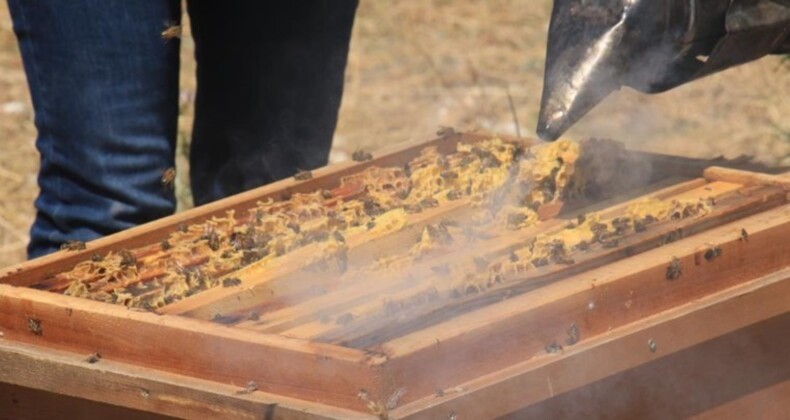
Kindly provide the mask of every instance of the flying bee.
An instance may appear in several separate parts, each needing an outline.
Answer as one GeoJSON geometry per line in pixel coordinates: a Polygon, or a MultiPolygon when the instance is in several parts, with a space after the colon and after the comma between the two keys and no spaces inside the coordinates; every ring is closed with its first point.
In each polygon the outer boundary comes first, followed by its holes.
{"type": "Polygon", "coordinates": [[[176,171],[174,167],[170,167],[164,171],[161,177],[161,183],[166,189],[172,190],[174,187],[176,176],[176,171]]]}
{"type": "Polygon", "coordinates": [[[164,40],[168,41],[172,39],[176,38],[180,39],[182,35],[182,26],[172,22],[166,24],[166,28],[161,32],[161,36],[164,40]]]}

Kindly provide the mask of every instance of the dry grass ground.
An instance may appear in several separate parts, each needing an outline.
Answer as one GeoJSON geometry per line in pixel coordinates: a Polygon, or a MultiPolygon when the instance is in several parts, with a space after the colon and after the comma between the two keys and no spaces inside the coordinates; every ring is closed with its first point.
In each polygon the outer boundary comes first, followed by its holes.
{"type": "MultiPolygon", "coordinates": [[[[425,0],[385,1],[363,0],[358,12],[347,73],[347,86],[331,160],[346,160],[356,148],[374,149],[380,146],[406,140],[429,138],[439,125],[514,134],[514,125],[508,102],[508,90],[513,99],[523,136],[533,134],[541,90],[546,32],[551,0],[425,0]]],[[[701,157],[749,155],[770,164],[790,164],[790,65],[774,56],[657,96],[647,96],[625,90],[611,97],[568,134],[569,138],[606,137],[622,140],[632,148],[701,157]]],[[[0,2],[0,198],[0,267],[23,259],[28,227],[34,215],[32,203],[37,191],[35,179],[38,157],[35,148],[31,105],[5,2],[0,2]]],[[[192,108],[190,100],[195,87],[191,40],[187,29],[182,45],[182,116],[179,133],[181,146],[189,144],[192,108]]],[[[178,159],[180,208],[189,207],[185,160],[181,152],[178,159]]]]}

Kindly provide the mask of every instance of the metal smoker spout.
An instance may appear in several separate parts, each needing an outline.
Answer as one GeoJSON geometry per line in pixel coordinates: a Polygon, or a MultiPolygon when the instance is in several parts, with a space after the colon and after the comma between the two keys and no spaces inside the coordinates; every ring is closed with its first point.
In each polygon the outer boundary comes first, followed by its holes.
{"type": "Polygon", "coordinates": [[[549,31],[543,93],[537,129],[538,135],[545,140],[555,140],[612,92],[626,86],[648,93],[661,92],[724,69],[758,59],[768,54],[790,52],[790,0],[555,0],[549,31]]]}

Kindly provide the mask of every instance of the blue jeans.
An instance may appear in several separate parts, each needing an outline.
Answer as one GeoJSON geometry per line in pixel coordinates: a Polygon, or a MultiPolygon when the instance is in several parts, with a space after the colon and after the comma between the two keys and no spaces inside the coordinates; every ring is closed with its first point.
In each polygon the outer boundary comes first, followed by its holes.
{"type": "MultiPolygon", "coordinates": [[[[178,109],[179,39],[164,40],[161,36],[167,22],[180,22],[180,0],[8,0],[33,100],[41,161],[36,216],[27,253],[31,258],[52,252],[68,240],[89,240],[171,214],[176,206],[173,192],[161,184],[161,175],[174,164],[178,109]]],[[[197,86],[193,135],[190,153],[191,182],[195,203],[202,204],[292,175],[298,169],[310,169],[326,165],[343,88],[343,77],[357,0],[293,2],[190,0],[187,5],[193,32],[197,65],[197,86]]]]}

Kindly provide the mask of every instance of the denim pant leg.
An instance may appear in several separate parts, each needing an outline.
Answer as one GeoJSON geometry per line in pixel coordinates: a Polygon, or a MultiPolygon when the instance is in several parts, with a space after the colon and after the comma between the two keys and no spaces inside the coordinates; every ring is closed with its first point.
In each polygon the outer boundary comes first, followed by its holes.
{"type": "Polygon", "coordinates": [[[271,2],[256,0],[239,0],[230,2],[189,0],[187,5],[195,41],[197,65],[197,85],[195,119],[190,159],[190,175],[195,204],[201,204],[290,176],[298,169],[311,169],[326,165],[338,114],[350,39],[357,0],[325,0],[305,2],[271,2]]]}
{"type": "Polygon", "coordinates": [[[167,22],[180,21],[180,2],[176,0],[9,0],[9,5],[20,47],[33,101],[38,138],[36,144],[41,156],[39,179],[40,193],[35,203],[37,213],[28,250],[29,258],[52,252],[66,240],[89,240],[170,214],[174,209],[174,194],[161,186],[161,174],[173,165],[178,109],[178,39],[164,40],[160,35],[167,22]]]}

